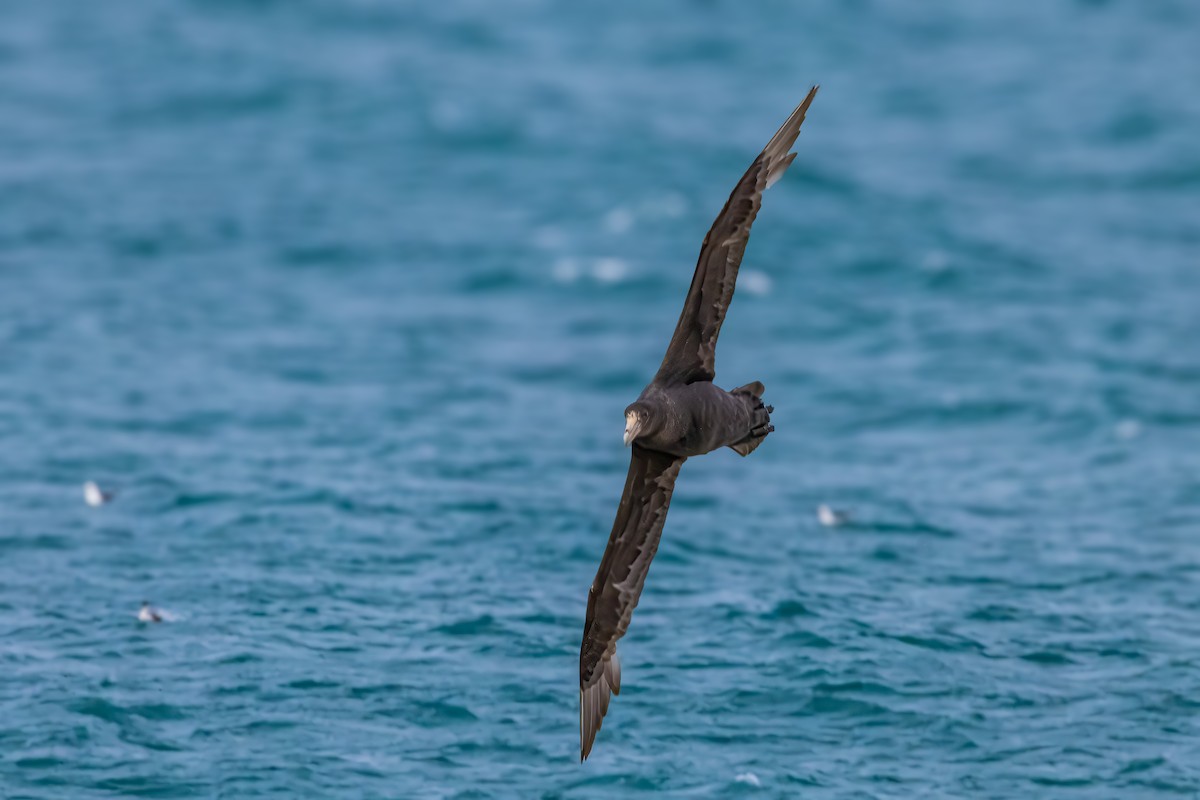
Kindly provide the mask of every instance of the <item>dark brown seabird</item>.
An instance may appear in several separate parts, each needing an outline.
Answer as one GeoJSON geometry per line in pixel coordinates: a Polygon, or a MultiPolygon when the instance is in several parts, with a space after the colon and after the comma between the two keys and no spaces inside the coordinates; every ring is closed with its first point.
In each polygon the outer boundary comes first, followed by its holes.
{"type": "Polygon", "coordinates": [[[770,407],[762,404],[763,384],[757,381],[727,392],[714,385],[716,341],[734,292],[737,274],[764,191],[780,178],[796,155],[790,152],[818,87],[814,86],[744,174],[705,238],[684,307],[658,373],[633,404],[627,408],[624,442],[633,447],[630,468],[608,544],[590,590],[580,656],[580,761],[587,759],[613,694],[620,694],[620,666],[615,646],[626,631],[658,545],[680,465],[688,458],[727,446],[746,457],[771,433],[770,407]]]}

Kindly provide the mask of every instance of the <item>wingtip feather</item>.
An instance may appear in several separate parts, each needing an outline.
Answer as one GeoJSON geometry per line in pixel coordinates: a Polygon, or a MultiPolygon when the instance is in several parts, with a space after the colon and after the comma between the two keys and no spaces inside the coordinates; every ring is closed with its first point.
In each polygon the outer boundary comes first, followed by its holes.
{"type": "Polygon", "coordinates": [[[769,188],[779,180],[795,158],[796,153],[789,153],[799,134],[808,109],[820,86],[814,85],[805,98],[796,108],[768,143],[764,149],[761,157],[766,167],[765,181],[762,185],[763,190],[769,188]]]}
{"type": "Polygon", "coordinates": [[[770,163],[768,174],[764,187],[764,191],[772,187],[780,179],[797,156],[797,153],[791,153],[778,161],[770,163]]]}
{"type": "Polygon", "coordinates": [[[620,665],[615,654],[598,665],[598,674],[594,675],[590,684],[580,686],[580,740],[581,764],[587,759],[607,713],[613,694],[619,694],[620,676],[620,665]]]}
{"type": "Polygon", "coordinates": [[[780,127],[764,148],[763,153],[770,158],[775,159],[782,157],[792,146],[798,136],[808,110],[820,87],[818,83],[812,87],[805,98],[794,110],[780,127]]]}

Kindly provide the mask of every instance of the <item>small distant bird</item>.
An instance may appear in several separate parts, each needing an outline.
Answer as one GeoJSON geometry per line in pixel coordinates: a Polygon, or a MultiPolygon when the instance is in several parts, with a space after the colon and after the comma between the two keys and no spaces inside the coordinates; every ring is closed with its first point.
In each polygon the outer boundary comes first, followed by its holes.
{"type": "Polygon", "coordinates": [[[143,601],[137,617],[140,622],[151,623],[159,623],[164,621],[164,615],[160,610],[154,607],[147,601],[143,601]]]}
{"type": "Polygon", "coordinates": [[[111,492],[107,492],[101,489],[99,485],[93,481],[87,481],[83,486],[84,499],[89,506],[96,507],[102,506],[112,500],[115,495],[111,492]]]}
{"type": "Polygon", "coordinates": [[[818,87],[814,86],[745,172],[705,238],[678,323],[656,376],[625,412],[624,444],[633,447],[630,468],[609,541],[589,593],[579,664],[581,762],[588,757],[613,695],[620,693],[621,671],[616,649],[629,624],[658,546],[679,469],[685,460],[726,446],[747,457],[774,429],[769,420],[772,407],[763,403],[764,386],[758,380],[728,392],[714,385],[716,343],[732,299],[740,264],[765,190],[777,182],[796,156],[790,152],[818,87]]]}
{"type": "Polygon", "coordinates": [[[837,527],[846,524],[850,519],[848,514],[842,511],[836,510],[825,504],[820,504],[817,509],[817,517],[820,523],[827,527],[837,527]]]}

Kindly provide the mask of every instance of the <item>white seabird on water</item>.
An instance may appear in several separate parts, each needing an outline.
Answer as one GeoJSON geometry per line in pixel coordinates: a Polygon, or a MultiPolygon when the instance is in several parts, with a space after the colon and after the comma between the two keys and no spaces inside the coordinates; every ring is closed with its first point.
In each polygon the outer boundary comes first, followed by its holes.
{"type": "Polygon", "coordinates": [[[102,506],[112,500],[113,493],[102,490],[98,484],[89,480],[83,484],[84,499],[89,506],[96,507],[102,506]]]}
{"type": "Polygon", "coordinates": [[[137,615],[137,619],[141,622],[146,623],[158,623],[163,622],[167,618],[162,611],[154,607],[147,601],[143,601],[140,609],[137,615]]]}
{"type": "Polygon", "coordinates": [[[849,520],[849,514],[835,509],[826,504],[820,504],[817,509],[817,518],[821,525],[828,527],[837,527],[846,524],[849,520]]]}

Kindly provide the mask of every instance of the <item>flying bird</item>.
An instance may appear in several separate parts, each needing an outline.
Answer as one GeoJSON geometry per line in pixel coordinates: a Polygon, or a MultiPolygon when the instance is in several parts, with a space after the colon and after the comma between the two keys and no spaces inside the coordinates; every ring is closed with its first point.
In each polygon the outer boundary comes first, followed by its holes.
{"type": "Polygon", "coordinates": [[[622,675],[615,645],[626,632],[657,549],[679,469],[685,460],[727,446],[742,456],[750,455],[774,429],[769,420],[773,407],[763,404],[764,384],[756,381],[727,392],[715,385],[715,347],[733,295],[738,271],[764,191],[781,177],[796,155],[790,152],[818,87],[814,86],[759,154],[739,182],[705,238],[680,318],[657,374],[635,402],[625,409],[624,443],[632,448],[631,463],[610,538],[589,593],[580,657],[580,761],[587,759],[613,694],[619,694],[622,675]]]}

